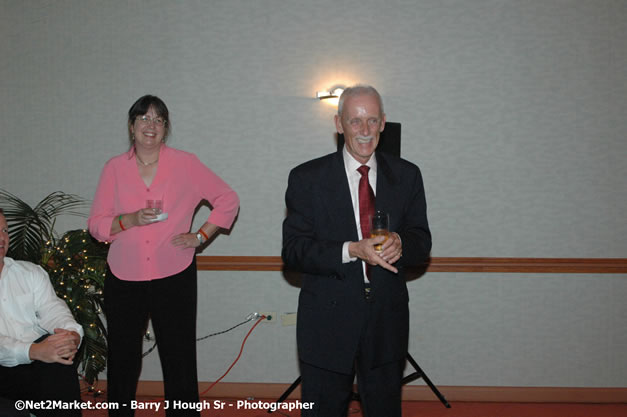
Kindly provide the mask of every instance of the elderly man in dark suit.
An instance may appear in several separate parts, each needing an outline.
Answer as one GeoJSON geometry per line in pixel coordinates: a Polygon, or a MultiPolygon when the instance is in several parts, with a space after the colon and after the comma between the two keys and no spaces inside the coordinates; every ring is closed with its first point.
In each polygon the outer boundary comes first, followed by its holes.
{"type": "Polygon", "coordinates": [[[401,380],[407,351],[409,327],[408,296],[403,267],[423,264],[430,254],[431,243],[422,178],[417,166],[400,158],[376,151],[380,134],[386,125],[381,97],[372,86],[357,86],[346,89],[341,96],[335,121],[337,131],[344,134],[345,144],[343,150],[302,164],[291,171],[286,194],[288,213],[283,225],[283,242],[282,257],[287,266],[304,273],[298,308],[297,339],[302,381],[302,401],[315,403],[313,411],[303,410],[303,416],[346,416],[355,372],[365,415],[369,417],[401,416],[401,380]],[[369,218],[374,210],[389,213],[389,237],[370,237],[369,218]],[[383,250],[376,251],[374,245],[382,242],[383,250]]]}

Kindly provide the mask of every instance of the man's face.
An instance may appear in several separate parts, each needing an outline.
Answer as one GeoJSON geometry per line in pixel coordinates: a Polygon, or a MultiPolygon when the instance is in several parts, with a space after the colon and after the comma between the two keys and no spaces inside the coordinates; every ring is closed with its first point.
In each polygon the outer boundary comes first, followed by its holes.
{"type": "Polygon", "coordinates": [[[385,114],[381,113],[378,99],[374,95],[368,94],[363,94],[359,95],[347,97],[343,103],[342,114],[335,116],[336,127],[338,132],[344,134],[345,144],[347,151],[351,155],[358,161],[363,164],[367,162],[375,151],[379,141],[380,134],[383,130],[385,125],[385,114]]]}
{"type": "Polygon", "coordinates": [[[3,214],[0,214],[0,263],[3,259],[5,257],[9,247],[9,241],[8,226],[5,218],[3,214]]]}

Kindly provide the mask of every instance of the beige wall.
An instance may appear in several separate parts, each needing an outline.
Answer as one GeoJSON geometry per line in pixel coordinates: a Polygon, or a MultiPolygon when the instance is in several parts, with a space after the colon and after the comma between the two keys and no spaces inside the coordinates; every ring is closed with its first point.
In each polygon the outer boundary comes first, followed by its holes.
{"type": "MultiPolygon", "coordinates": [[[[625,257],[627,250],[625,211],[627,204],[627,79],[627,2],[574,0],[362,1],[83,1],[0,1],[0,186],[34,203],[54,189],[92,197],[103,162],[126,149],[125,113],[136,98],[149,92],[161,96],[170,107],[173,125],[171,145],[195,153],[239,192],[243,209],[230,236],[220,236],[203,255],[279,255],[286,183],[289,170],[297,164],[334,150],[333,108],[313,98],[316,92],[338,84],[371,83],[382,92],[389,120],[403,123],[403,155],[423,168],[436,256],[578,257],[625,257]]],[[[410,283],[413,355],[436,383],[447,385],[627,386],[626,280],[624,276],[430,274],[410,283]]],[[[199,336],[232,326],[252,311],[295,312],[298,289],[290,286],[278,272],[201,272],[199,336]]],[[[250,338],[242,361],[225,380],[289,382],[297,375],[293,328],[267,324],[250,338]]],[[[200,378],[215,380],[235,357],[246,326],[199,344],[200,378]]],[[[143,379],[160,378],[155,352],[146,361],[143,379]]],[[[60,229],[84,227],[81,219],[62,219],[60,229]]]]}

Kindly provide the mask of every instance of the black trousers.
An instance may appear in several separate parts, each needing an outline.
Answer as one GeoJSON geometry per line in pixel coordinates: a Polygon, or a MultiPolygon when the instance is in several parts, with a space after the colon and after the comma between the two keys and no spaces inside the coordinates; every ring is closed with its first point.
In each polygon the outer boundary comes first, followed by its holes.
{"type": "Polygon", "coordinates": [[[350,374],[343,374],[311,365],[300,360],[301,382],[302,380],[301,394],[302,402],[308,402],[313,403],[313,410],[302,410],[301,417],[343,417],[347,416],[349,404],[353,389],[353,383],[356,373],[357,379],[358,391],[360,398],[364,417],[401,417],[401,382],[406,359],[390,362],[372,369],[367,364],[372,364],[373,348],[376,336],[373,332],[371,324],[372,304],[376,295],[367,290],[367,308],[364,322],[355,325],[363,325],[358,351],[355,360],[354,372],[350,374]]]}
{"type": "MultiPolygon", "coordinates": [[[[105,281],[104,302],[108,336],[107,393],[109,401],[118,402],[120,410],[109,410],[109,416],[134,416],[134,410],[130,409],[131,401],[135,399],[138,380],[140,375],[142,358],[142,343],[149,317],[152,322],[162,368],[166,401],[178,400],[186,402],[199,402],[196,353],[197,272],[195,258],[191,265],[183,271],[170,277],[148,281],[131,282],[118,279],[109,271],[105,281]]],[[[171,408],[166,411],[166,416],[200,416],[201,413],[186,409],[176,410],[171,408]]]]}
{"type": "MultiPolygon", "coordinates": [[[[19,416],[23,415],[16,410],[14,404],[15,400],[31,400],[36,401],[57,400],[67,403],[81,402],[78,376],[75,366],[56,363],[47,363],[35,361],[30,364],[25,364],[12,367],[0,367],[0,397],[6,398],[0,404],[0,416],[19,416]]],[[[82,415],[80,409],[76,410],[63,409],[49,410],[30,410],[39,417],[78,417],[82,415]]]]}

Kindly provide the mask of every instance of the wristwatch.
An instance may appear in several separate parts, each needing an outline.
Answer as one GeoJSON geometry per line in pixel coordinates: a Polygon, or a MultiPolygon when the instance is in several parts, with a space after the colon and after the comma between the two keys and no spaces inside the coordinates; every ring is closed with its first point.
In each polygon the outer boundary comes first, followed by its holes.
{"type": "Polygon", "coordinates": [[[203,237],[201,233],[199,231],[196,235],[196,237],[200,243],[201,245],[203,242],[203,237]]]}

